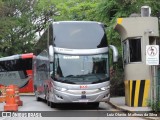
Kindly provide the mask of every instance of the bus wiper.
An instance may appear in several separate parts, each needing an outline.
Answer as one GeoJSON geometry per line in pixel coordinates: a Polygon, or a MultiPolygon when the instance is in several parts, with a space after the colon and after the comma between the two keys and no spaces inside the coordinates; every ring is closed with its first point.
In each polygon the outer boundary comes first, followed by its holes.
{"type": "Polygon", "coordinates": [[[56,79],[54,79],[55,81],[63,83],[76,84],[76,83],[66,80],[56,79]]]}
{"type": "Polygon", "coordinates": [[[82,78],[82,76],[76,75],[77,76],[72,75],[69,75],[65,77],[68,78],[82,78]]]}
{"type": "Polygon", "coordinates": [[[107,80],[103,80],[99,79],[99,80],[92,82],[92,84],[104,82],[107,80]]]}
{"type": "Polygon", "coordinates": [[[67,75],[69,76],[65,76],[68,77],[74,77],[74,75],[67,75]]]}
{"type": "Polygon", "coordinates": [[[96,81],[92,82],[92,84],[104,82],[109,80],[109,78],[104,78],[106,79],[99,79],[96,81]]]}
{"type": "Polygon", "coordinates": [[[59,82],[71,84],[77,84],[75,83],[70,81],[64,80],[65,81],[61,81],[59,82]]]}

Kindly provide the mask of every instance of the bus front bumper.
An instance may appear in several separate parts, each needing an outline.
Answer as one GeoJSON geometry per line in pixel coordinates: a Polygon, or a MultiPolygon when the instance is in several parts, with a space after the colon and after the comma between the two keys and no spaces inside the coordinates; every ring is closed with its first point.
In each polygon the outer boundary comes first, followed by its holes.
{"type": "MultiPolygon", "coordinates": [[[[77,93],[76,95],[76,92],[73,94],[66,92],[68,91],[62,92],[63,91],[54,90],[54,93],[52,98],[52,102],[57,103],[81,103],[86,102],[84,103],[93,102],[108,102],[110,98],[110,90],[102,91],[96,93],[90,94],[84,94],[86,95],[79,94],[77,93]]],[[[87,93],[87,89],[85,92],[87,93]]]]}

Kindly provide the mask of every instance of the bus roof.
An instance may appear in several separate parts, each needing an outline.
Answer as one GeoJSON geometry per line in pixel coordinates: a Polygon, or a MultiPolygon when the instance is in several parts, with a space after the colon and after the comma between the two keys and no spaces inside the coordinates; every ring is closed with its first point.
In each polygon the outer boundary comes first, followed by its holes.
{"type": "Polygon", "coordinates": [[[29,58],[33,58],[33,53],[27,53],[25,54],[19,54],[5,57],[0,58],[0,61],[5,61],[10,60],[21,59],[19,58],[24,59],[29,58]]]}
{"type": "Polygon", "coordinates": [[[77,23],[75,24],[79,23],[83,23],[83,24],[87,23],[88,25],[88,23],[95,24],[103,24],[101,22],[91,21],[55,21],[57,22],[53,22],[53,24],[66,23],[66,24],[69,23],[67,24],[72,23],[77,23]]]}
{"type": "MultiPolygon", "coordinates": [[[[54,43],[54,46],[62,48],[79,49],[92,49],[106,47],[108,46],[107,39],[103,23],[98,22],[94,21],[58,21],[56,22],[52,22],[54,23],[50,25],[50,32],[51,36],[50,38],[52,39],[49,39],[51,44],[54,43]]],[[[43,35],[42,39],[44,37],[43,35]]],[[[46,35],[48,34],[43,34],[46,35]]]]}

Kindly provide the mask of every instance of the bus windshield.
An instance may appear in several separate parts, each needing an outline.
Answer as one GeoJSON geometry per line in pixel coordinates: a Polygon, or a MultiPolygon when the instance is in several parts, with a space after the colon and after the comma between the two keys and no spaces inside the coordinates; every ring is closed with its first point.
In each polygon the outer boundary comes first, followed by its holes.
{"type": "Polygon", "coordinates": [[[32,70],[32,58],[22,59],[4,60],[6,59],[2,58],[0,60],[0,84],[3,85],[8,86],[6,85],[14,84],[21,88],[22,87],[27,83],[29,79],[26,70],[32,70]]]}
{"type": "Polygon", "coordinates": [[[93,55],[89,55],[85,56],[81,55],[74,55],[76,56],[70,55],[60,54],[56,53],[55,56],[54,73],[54,80],[61,82],[73,84],[91,84],[103,82],[109,80],[108,67],[108,55],[107,53],[103,54],[93,55]]]}

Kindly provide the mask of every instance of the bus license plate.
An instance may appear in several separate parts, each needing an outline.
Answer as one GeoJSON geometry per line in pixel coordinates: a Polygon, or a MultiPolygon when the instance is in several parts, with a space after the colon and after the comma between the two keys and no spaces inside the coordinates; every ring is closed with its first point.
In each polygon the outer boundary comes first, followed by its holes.
{"type": "Polygon", "coordinates": [[[79,102],[88,102],[88,99],[80,99],[79,102]]]}

